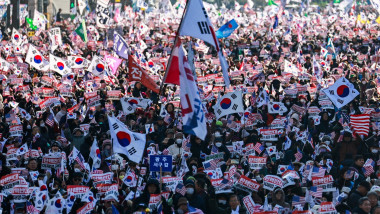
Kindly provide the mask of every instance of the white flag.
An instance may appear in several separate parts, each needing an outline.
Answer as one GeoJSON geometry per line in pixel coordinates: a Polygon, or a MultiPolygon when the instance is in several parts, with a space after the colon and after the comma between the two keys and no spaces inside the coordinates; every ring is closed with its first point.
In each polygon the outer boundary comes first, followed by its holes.
{"type": "Polygon", "coordinates": [[[132,161],[138,163],[140,162],[145,148],[146,140],[146,135],[129,131],[127,127],[122,122],[117,119],[113,117],[108,116],[110,131],[112,140],[113,150],[114,153],[119,153],[124,154],[132,161]]]}
{"type": "Polygon", "coordinates": [[[207,128],[205,115],[197,86],[191,69],[186,57],[185,58],[184,51],[182,45],[180,45],[179,50],[178,56],[179,62],[179,69],[180,89],[181,87],[180,94],[181,109],[183,122],[183,130],[184,132],[198,137],[203,140],[204,140],[207,134],[207,128]]]}
{"type": "Polygon", "coordinates": [[[17,30],[13,28],[12,33],[12,43],[15,45],[20,46],[22,43],[22,36],[17,30]]]}
{"type": "Polygon", "coordinates": [[[295,76],[298,76],[298,73],[299,69],[293,64],[287,60],[285,60],[284,68],[284,72],[287,73],[289,73],[295,76]]]}
{"type": "Polygon", "coordinates": [[[340,108],[346,105],[350,102],[357,96],[359,95],[359,92],[355,89],[353,84],[349,82],[346,78],[342,77],[334,83],[335,84],[329,87],[330,88],[322,89],[322,90],[329,98],[334,104],[337,108],[340,108]]]}
{"type": "Polygon", "coordinates": [[[242,98],[242,91],[237,91],[226,94],[220,98],[218,100],[215,106],[214,107],[214,111],[217,119],[225,115],[241,112],[244,112],[242,98]]]}
{"type": "Polygon", "coordinates": [[[96,23],[98,27],[103,28],[107,28],[109,20],[110,20],[110,12],[108,8],[108,4],[109,0],[97,0],[96,15],[96,23]]]}
{"type": "Polygon", "coordinates": [[[86,0],[78,0],[78,5],[80,15],[81,13],[82,15],[83,11],[87,6],[86,0]]]}
{"type": "Polygon", "coordinates": [[[43,56],[33,45],[29,45],[28,53],[27,53],[25,61],[26,62],[38,70],[44,71],[48,71],[49,67],[49,63],[43,56]]]}
{"type": "Polygon", "coordinates": [[[54,71],[63,76],[71,72],[71,67],[70,69],[68,61],[50,54],[49,57],[49,64],[50,70],[54,71]]]}
{"type": "Polygon", "coordinates": [[[53,28],[48,31],[49,37],[51,42],[50,47],[52,52],[57,48],[61,46],[62,44],[62,39],[61,32],[59,27],[55,27],[57,28],[53,28]]]}
{"type": "Polygon", "coordinates": [[[97,142],[96,138],[95,138],[91,147],[90,152],[90,156],[93,160],[93,164],[92,167],[98,169],[100,166],[101,160],[101,156],[99,148],[97,144],[97,142]]]}
{"type": "Polygon", "coordinates": [[[26,142],[25,144],[24,144],[19,148],[18,149],[16,152],[16,155],[19,156],[24,154],[28,152],[29,150],[26,142]]]}
{"type": "Polygon", "coordinates": [[[222,69],[225,85],[229,88],[230,82],[228,75],[228,65],[226,60],[221,49],[220,49],[216,35],[211,22],[209,18],[205,8],[204,8],[202,0],[188,0],[187,4],[187,8],[185,12],[185,15],[182,21],[182,26],[179,30],[179,36],[189,36],[200,39],[208,43],[216,48],[222,69]]]}
{"type": "Polygon", "coordinates": [[[90,66],[89,64],[88,71],[89,71],[93,73],[93,75],[98,76],[102,76],[108,71],[108,67],[104,60],[98,56],[95,55],[92,60],[90,66]]]}
{"type": "Polygon", "coordinates": [[[287,110],[286,106],[283,103],[279,102],[269,102],[268,107],[268,112],[271,114],[282,114],[286,112],[287,110]]]}
{"type": "Polygon", "coordinates": [[[66,57],[68,58],[68,63],[69,63],[71,68],[87,68],[89,64],[88,60],[82,57],[78,56],[70,56],[66,57]]]}
{"type": "Polygon", "coordinates": [[[46,24],[47,24],[47,20],[44,14],[41,13],[36,10],[35,9],[33,23],[35,25],[40,29],[45,30],[46,24]]]}
{"type": "Polygon", "coordinates": [[[155,132],[154,125],[152,124],[145,124],[145,125],[146,134],[149,134],[155,132]]]}

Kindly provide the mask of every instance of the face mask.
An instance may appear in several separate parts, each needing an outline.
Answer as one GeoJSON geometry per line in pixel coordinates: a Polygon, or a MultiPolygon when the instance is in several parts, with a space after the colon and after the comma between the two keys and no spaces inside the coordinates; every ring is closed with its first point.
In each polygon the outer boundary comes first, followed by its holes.
{"type": "Polygon", "coordinates": [[[263,179],[259,176],[254,177],[256,178],[256,180],[260,182],[260,181],[263,179]]]}
{"type": "Polygon", "coordinates": [[[45,123],[41,123],[40,126],[41,127],[45,127],[45,123]]]}
{"type": "Polygon", "coordinates": [[[81,172],[81,170],[77,168],[74,168],[74,171],[77,172],[81,172]]]}
{"type": "Polygon", "coordinates": [[[177,139],[176,142],[178,144],[182,144],[182,139],[177,139]]]}
{"type": "Polygon", "coordinates": [[[192,195],[194,193],[194,189],[192,188],[187,188],[186,192],[187,194],[192,195]]]}
{"type": "Polygon", "coordinates": [[[290,105],[290,102],[286,102],[286,105],[290,105]]]}
{"type": "Polygon", "coordinates": [[[225,205],[226,204],[226,200],[219,200],[218,203],[221,204],[225,205]]]}
{"type": "Polygon", "coordinates": [[[27,129],[31,129],[31,126],[29,125],[28,124],[27,129]]]}
{"type": "Polygon", "coordinates": [[[219,148],[220,146],[221,148],[222,143],[218,142],[216,144],[215,142],[215,146],[219,148]]]}
{"type": "Polygon", "coordinates": [[[303,99],[299,101],[302,103],[303,104],[307,103],[306,102],[306,100],[303,99]]]}
{"type": "Polygon", "coordinates": [[[177,212],[179,214],[183,214],[184,212],[182,209],[178,209],[177,212]]]}
{"type": "Polygon", "coordinates": [[[120,178],[118,179],[123,180],[125,176],[123,175],[122,175],[118,177],[120,178]]]}
{"type": "Polygon", "coordinates": [[[377,153],[379,151],[376,149],[372,149],[372,151],[371,149],[372,153],[377,153]]]}
{"type": "Polygon", "coordinates": [[[38,133],[34,136],[37,138],[41,137],[40,136],[40,134],[38,133]]]}

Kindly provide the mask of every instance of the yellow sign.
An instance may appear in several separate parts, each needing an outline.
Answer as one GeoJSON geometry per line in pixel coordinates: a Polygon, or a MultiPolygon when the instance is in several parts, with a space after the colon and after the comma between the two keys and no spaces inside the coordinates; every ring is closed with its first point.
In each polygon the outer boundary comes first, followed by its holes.
{"type": "Polygon", "coordinates": [[[35,31],[28,31],[28,37],[31,37],[35,35],[35,31]]]}

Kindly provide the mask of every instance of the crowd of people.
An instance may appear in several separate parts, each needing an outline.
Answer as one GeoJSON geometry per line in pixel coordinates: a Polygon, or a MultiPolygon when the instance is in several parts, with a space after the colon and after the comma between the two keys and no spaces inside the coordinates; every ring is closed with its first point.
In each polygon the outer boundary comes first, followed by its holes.
{"type": "Polygon", "coordinates": [[[237,4],[231,9],[203,3],[215,30],[234,18],[239,27],[230,36],[217,39],[229,66],[228,77],[230,85],[226,87],[217,49],[206,42],[192,37],[179,37],[188,54],[188,60],[198,87],[207,126],[206,138],[184,130],[180,101],[180,85],[164,84],[159,92],[143,81],[134,81],[128,63],[135,62],[157,86],[161,85],[185,7],[185,1],[179,1],[171,7],[170,1],[162,1],[158,8],[135,5],[113,10],[106,25],[99,23],[97,11],[80,12],[74,17],[49,23],[34,19],[35,31],[31,34],[31,23],[25,22],[20,29],[2,29],[0,68],[0,139],[2,151],[0,155],[0,198],[2,213],[235,213],[380,213],[379,146],[380,109],[379,104],[379,22],[372,5],[350,5],[347,12],[331,5],[324,9],[294,11],[273,2],[262,11],[254,11],[250,2],[243,6],[237,4]],[[172,157],[169,170],[152,170],[151,157],[172,157]],[[127,44],[129,57],[120,56],[114,46],[114,31],[122,36],[127,44]],[[120,144],[141,140],[139,150],[129,154],[114,145],[116,137],[120,144]],[[131,132],[142,134],[143,139],[115,135],[113,128],[120,123],[131,132]],[[236,108],[232,109],[226,99],[239,95],[236,108]],[[104,68],[92,63],[98,57],[104,68]],[[77,29],[84,26],[87,36],[77,29]],[[137,153],[142,153],[142,157],[135,159],[137,153]]]}

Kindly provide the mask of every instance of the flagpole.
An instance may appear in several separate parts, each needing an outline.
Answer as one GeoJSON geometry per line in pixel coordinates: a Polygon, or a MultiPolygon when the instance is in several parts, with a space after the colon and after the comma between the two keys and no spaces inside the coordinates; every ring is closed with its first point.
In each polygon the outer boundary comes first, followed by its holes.
{"type": "Polygon", "coordinates": [[[183,20],[184,17],[187,12],[187,8],[191,0],[188,0],[186,3],[184,11],[182,15],[181,21],[177,31],[174,43],[174,45],[171,51],[169,60],[166,68],[164,77],[161,83],[160,88],[159,94],[162,94],[162,88],[167,77],[169,67],[170,67],[172,60],[173,53],[173,49],[175,48],[179,38],[179,32],[180,32],[182,28],[183,20]]]}

